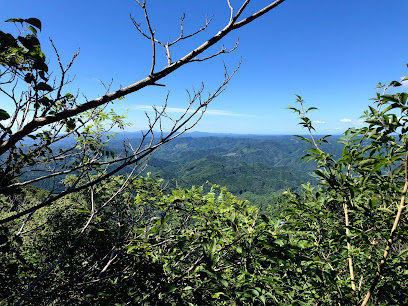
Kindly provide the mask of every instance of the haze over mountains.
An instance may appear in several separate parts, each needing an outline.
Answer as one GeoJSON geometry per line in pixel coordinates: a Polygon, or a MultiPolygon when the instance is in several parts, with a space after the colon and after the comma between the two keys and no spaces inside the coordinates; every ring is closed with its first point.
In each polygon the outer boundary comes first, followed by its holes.
{"type": "MultiPolygon", "coordinates": [[[[298,162],[310,146],[307,142],[299,141],[295,136],[281,135],[255,135],[219,134],[195,132],[186,134],[162,146],[153,154],[143,175],[150,174],[162,178],[172,187],[189,188],[193,185],[198,186],[206,185],[206,182],[225,186],[235,195],[246,195],[250,194],[261,195],[269,194],[289,188],[294,189],[300,188],[301,184],[309,182],[314,183],[316,179],[313,173],[316,165],[311,163],[298,162]]],[[[124,140],[128,139],[133,143],[141,142],[139,138],[133,138],[137,133],[121,133],[109,142],[108,148],[116,153],[120,152],[124,140]]],[[[341,149],[335,145],[329,148],[334,154],[341,149]]],[[[335,143],[336,137],[331,137],[331,141],[335,143]]]]}
{"type": "MultiPolygon", "coordinates": [[[[286,189],[298,190],[302,184],[309,182],[313,184],[317,181],[314,172],[316,164],[312,163],[298,162],[311,145],[294,136],[284,135],[248,135],[194,132],[185,134],[158,148],[148,160],[148,164],[142,175],[150,175],[158,178],[162,178],[169,187],[191,188],[191,186],[202,186],[209,191],[211,184],[215,184],[227,187],[229,191],[243,199],[250,199],[253,204],[258,205],[266,199],[275,193],[279,194],[286,189]]],[[[118,155],[123,152],[123,143],[129,141],[136,147],[141,141],[140,132],[121,132],[109,141],[106,149],[118,155]]],[[[339,154],[342,146],[334,144],[337,138],[333,136],[329,139],[333,144],[324,148],[334,154],[339,154]]],[[[58,148],[66,147],[74,144],[74,138],[70,137],[59,142],[58,148]]],[[[47,182],[42,181],[35,185],[41,188],[47,189],[47,182]]],[[[119,174],[128,174],[133,169],[129,167],[122,170],[119,174]]]]}

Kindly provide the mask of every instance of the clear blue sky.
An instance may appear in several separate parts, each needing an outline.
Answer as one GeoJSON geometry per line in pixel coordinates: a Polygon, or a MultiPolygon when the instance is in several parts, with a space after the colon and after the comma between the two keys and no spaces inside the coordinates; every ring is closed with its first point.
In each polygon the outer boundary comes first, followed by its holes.
{"type": "MultiPolygon", "coordinates": [[[[238,50],[203,63],[193,63],[161,81],[166,87],[151,87],[131,95],[113,105],[118,114],[128,110],[128,120],[134,123],[128,130],[139,130],[147,127],[143,112],[151,105],[163,105],[166,94],[170,91],[169,107],[173,116],[187,104],[186,89],[198,88],[203,81],[208,92],[215,88],[223,79],[223,60],[231,72],[242,58],[241,68],[222,95],[210,105],[209,111],[194,130],[210,132],[257,134],[285,134],[302,133],[295,114],[284,108],[294,105],[295,94],[300,94],[309,106],[317,106],[320,110],[310,114],[319,133],[340,133],[350,126],[360,124],[358,120],[376,92],[378,82],[387,83],[408,74],[408,29],[407,24],[408,0],[288,0],[282,5],[253,23],[232,33],[224,42],[226,47],[232,47],[239,35],[240,44],[238,50]]],[[[78,89],[90,99],[105,93],[98,79],[108,83],[113,79],[113,89],[133,83],[149,74],[151,60],[150,51],[151,44],[137,32],[129,17],[130,13],[138,20],[143,21],[143,13],[133,0],[109,1],[104,0],[68,1],[47,0],[35,1],[21,0],[17,1],[3,1],[0,13],[0,20],[16,17],[37,17],[43,21],[43,30],[40,35],[45,51],[53,64],[54,60],[48,37],[52,38],[66,64],[79,47],[80,53],[70,74],[76,76],[71,91],[78,89]]],[[[214,34],[228,22],[229,12],[226,1],[220,0],[193,1],[189,0],[164,1],[150,0],[147,5],[151,13],[151,21],[159,38],[165,39],[177,37],[181,13],[186,12],[185,33],[192,32],[204,24],[206,15],[214,15],[213,21],[207,31],[174,50],[174,58],[181,56],[214,34]]],[[[253,0],[250,12],[271,1],[253,0]]],[[[164,65],[164,51],[159,49],[158,69],[164,65]]],[[[2,23],[1,30],[15,32],[14,25],[2,23]]],[[[235,0],[231,3],[237,7],[242,1],[235,0]]],[[[217,52],[221,44],[211,50],[217,52]]]]}

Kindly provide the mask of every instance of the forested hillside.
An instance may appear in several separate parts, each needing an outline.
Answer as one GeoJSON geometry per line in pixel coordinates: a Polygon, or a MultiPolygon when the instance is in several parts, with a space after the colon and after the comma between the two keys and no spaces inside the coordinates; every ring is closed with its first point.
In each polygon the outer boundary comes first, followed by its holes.
{"type": "Polygon", "coordinates": [[[259,195],[264,195],[289,188],[295,189],[299,188],[300,184],[309,181],[313,183],[317,181],[313,174],[314,165],[298,162],[309,146],[291,136],[256,138],[258,137],[247,138],[229,137],[181,138],[158,149],[150,159],[147,171],[170,182],[171,186],[179,186],[187,189],[190,185],[202,186],[206,181],[228,187],[229,191],[236,195],[240,195],[246,192],[250,192],[259,195]]]}
{"type": "MultiPolygon", "coordinates": [[[[252,194],[258,196],[258,198],[267,197],[276,192],[281,193],[286,189],[298,190],[302,183],[310,182],[315,185],[317,178],[313,171],[317,163],[306,163],[299,161],[311,145],[298,140],[295,136],[248,136],[235,135],[227,137],[223,136],[201,137],[191,137],[185,136],[160,147],[149,159],[146,167],[142,174],[164,179],[169,187],[189,188],[193,186],[204,186],[204,190],[209,190],[210,186],[207,182],[227,187],[230,192],[242,198],[247,198],[252,194]]],[[[107,143],[106,150],[118,156],[123,154],[122,144],[124,140],[133,143],[140,143],[139,133],[119,133],[107,143]]],[[[341,154],[341,146],[335,142],[338,137],[331,137],[332,147],[327,147],[335,155],[341,154]]],[[[72,146],[75,139],[71,139],[53,147],[54,152],[72,146]]],[[[38,187],[49,190],[53,187],[52,181],[42,181],[33,184],[38,187]]],[[[29,172],[21,178],[25,180],[35,178],[36,172],[29,172]]],[[[133,168],[127,166],[119,173],[128,175],[133,168]]],[[[256,201],[253,205],[262,205],[256,201]]]]}

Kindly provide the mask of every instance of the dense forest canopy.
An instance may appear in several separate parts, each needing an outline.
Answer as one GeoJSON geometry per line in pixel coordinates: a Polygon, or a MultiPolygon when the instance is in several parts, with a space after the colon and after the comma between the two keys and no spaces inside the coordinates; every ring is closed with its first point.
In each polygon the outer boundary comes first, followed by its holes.
{"type": "MultiPolygon", "coordinates": [[[[188,137],[187,133],[184,137],[176,139],[160,147],[148,161],[144,173],[149,173],[153,177],[163,178],[172,187],[190,188],[192,185],[201,186],[207,181],[227,187],[230,192],[236,195],[241,195],[246,193],[261,196],[268,196],[275,192],[282,191],[288,188],[295,190],[301,188],[300,184],[309,181],[313,183],[317,182],[316,176],[313,172],[316,164],[298,162],[310,145],[298,140],[292,136],[253,137],[247,136],[223,137],[188,137]]],[[[117,156],[121,155],[123,150],[122,143],[126,138],[132,143],[140,143],[139,133],[119,133],[107,143],[106,150],[117,156]]],[[[50,179],[33,183],[34,186],[47,190],[58,184],[58,180],[50,179]]],[[[52,147],[53,151],[69,148],[75,141],[71,139],[52,147]]],[[[34,179],[38,175],[34,170],[22,176],[22,180],[34,179]]],[[[133,167],[126,167],[118,173],[125,175],[132,171],[133,167]]],[[[332,148],[326,147],[339,155],[341,154],[341,145],[332,148]]],[[[69,162],[74,162],[74,158],[69,162]]]]}
{"type": "Polygon", "coordinates": [[[61,65],[57,78],[53,79],[37,36],[43,24],[36,18],[7,20],[23,28],[18,34],[0,32],[0,90],[15,105],[15,112],[0,108],[0,266],[0,304],[29,305],[69,304],[82,305],[279,305],[283,304],[300,305],[408,304],[408,259],[406,214],[408,182],[408,92],[398,92],[402,85],[398,80],[380,86],[382,93],[378,93],[363,116],[365,126],[349,129],[339,138],[316,136],[309,114],[315,107],[305,108],[303,99],[298,95],[296,107],[290,107],[297,115],[308,136],[268,139],[201,138],[194,140],[177,137],[193,127],[204,114],[209,103],[223,92],[231,78],[227,71],[219,89],[203,98],[203,87],[191,93],[188,107],[178,119],[170,118],[174,124],[170,131],[153,132],[168,115],[164,109],[156,109],[140,139],[119,146],[110,129],[125,126],[124,117],[106,109],[108,103],[149,86],[160,86],[157,81],[188,63],[203,61],[230,52],[223,47],[212,55],[200,56],[232,31],[248,24],[285,1],[275,1],[256,12],[246,15],[247,0],[236,10],[228,0],[231,16],[226,27],[178,60],[172,58],[171,47],[188,36],[166,43],[157,40],[150,24],[145,2],[137,1],[145,17],[147,32],[134,23],[140,33],[153,44],[153,57],[151,70],[147,77],[133,84],[105,94],[98,99],[81,101],[79,96],[64,91],[69,80],[67,73],[77,54],[67,66],[61,65]],[[236,196],[246,196],[255,200],[264,186],[278,190],[261,208],[236,196]],[[160,70],[155,65],[156,46],[166,49],[167,66],[160,70]],[[310,163],[294,169],[294,156],[310,163]],[[211,177],[215,182],[202,182],[204,177],[211,177]],[[298,185],[288,189],[287,180],[298,185]],[[34,187],[46,181],[46,188],[34,187]],[[183,186],[171,181],[175,176],[183,186]],[[143,170],[151,171],[151,175],[142,175],[143,170]]]}

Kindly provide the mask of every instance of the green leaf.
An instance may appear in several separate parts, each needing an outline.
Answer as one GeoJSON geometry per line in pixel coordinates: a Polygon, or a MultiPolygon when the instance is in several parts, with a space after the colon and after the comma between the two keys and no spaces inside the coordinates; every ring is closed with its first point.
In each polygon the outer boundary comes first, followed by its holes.
{"type": "MultiPolygon", "coordinates": [[[[382,98],[385,101],[389,101],[398,103],[399,101],[397,96],[395,95],[385,94],[387,95],[383,95],[382,98]]],[[[375,111],[375,114],[378,115],[378,113],[379,112],[375,111]]],[[[372,109],[371,106],[370,109],[372,109]]]]}
{"type": "Polygon", "coordinates": [[[378,210],[388,213],[392,214],[393,212],[393,211],[387,208],[383,207],[379,207],[378,210]]]}
{"type": "MultiPolygon", "coordinates": [[[[0,31],[0,44],[2,47],[3,49],[3,46],[7,46],[9,48],[18,48],[18,44],[17,44],[16,40],[11,34],[0,31]]],[[[3,59],[3,57],[0,57],[0,59],[3,59]]]]}
{"type": "Polygon", "coordinates": [[[41,29],[42,25],[40,20],[36,18],[29,18],[25,20],[25,22],[37,28],[41,31],[41,29]]]}
{"type": "Polygon", "coordinates": [[[5,21],[6,22],[18,22],[22,24],[24,23],[24,22],[33,26],[37,28],[41,31],[41,21],[39,19],[35,18],[30,18],[26,19],[20,18],[12,18],[5,21]]]}
{"type": "Polygon", "coordinates": [[[235,220],[236,214],[236,213],[234,210],[231,214],[230,218],[229,218],[232,224],[235,220]]]}
{"type": "Polygon", "coordinates": [[[25,22],[25,19],[19,18],[11,18],[5,21],[6,22],[18,22],[22,23],[25,22]]]}
{"type": "Polygon", "coordinates": [[[312,110],[317,110],[319,109],[315,107],[311,107],[309,108],[304,112],[307,113],[312,110]]]}
{"type": "Polygon", "coordinates": [[[68,131],[71,131],[75,129],[76,125],[75,119],[72,119],[72,118],[68,120],[66,124],[66,127],[68,131]]]}
{"type": "Polygon", "coordinates": [[[177,286],[175,285],[171,285],[167,288],[167,292],[164,294],[169,294],[177,290],[177,286]]]}
{"type": "Polygon", "coordinates": [[[35,88],[35,90],[40,91],[51,91],[54,89],[51,86],[43,82],[39,82],[35,88]]]}
{"type": "Polygon", "coordinates": [[[389,85],[389,87],[398,87],[402,85],[400,82],[396,81],[392,81],[389,85]]]}
{"type": "Polygon", "coordinates": [[[90,211],[88,210],[84,210],[78,209],[75,211],[82,213],[90,213],[90,211]]]}
{"type": "Polygon", "coordinates": [[[49,106],[51,101],[53,101],[48,98],[48,97],[45,96],[43,97],[38,101],[43,105],[46,106],[49,106]]]}
{"type": "Polygon", "coordinates": [[[259,297],[259,295],[260,295],[258,291],[254,289],[250,289],[249,292],[253,293],[251,294],[256,296],[259,297]]]}
{"type": "Polygon", "coordinates": [[[38,53],[41,52],[37,47],[40,46],[40,42],[39,41],[35,36],[36,35],[28,35],[24,37],[18,37],[18,39],[22,44],[24,47],[31,51],[33,51],[37,53],[39,55],[38,53]]]}
{"type": "MultiPolygon", "coordinates": [[[[214,294],[214,298],[219,299],[221,295],[227,296],[226,295],[226,294],[222,292],[218,292],[214,294]]],[[[193,306],[197,304],[193,304],[190,303],[188,304],[193,306]]]]}
{"type": "Polygon", "coordinates": [[[1,109],[0,110],[0,120],[5,120],[9,118],[10,118],[10,116],[5,110],[1,109]]]}
{"type": "Polygon", "coordinates": [[[25,82],[30,84],[31,82],[35,80],[35,78],[33,74],[31,73],[27,73],[24,78],[24,80],[25,82]]]}
{"type": "Polygon", "coordinates": [[[399,255],[397,256],[404,256],[408,254],[408,248],[404,249],[406,250],[401,251],[399,255]]]}
{"type": "Polygon", "coordinates": [[[261,215],[262,220],[266,223],[269,223],[270,221],[270,220],[265,214],[261,214],[261,215]]]}
{"type": "Polygon", "coordinates": [[[34,27],[30,26],[29,25],[28,29],[31,30],[34,35],[37,35],[37,31],[34,27]]]}
{"type": "Polygon", "coordinates": [[[220,279],[221,284],[225,287],[228,288],[228,282],[224,279],[220,279]]]}
{"type": "Polygon", "coordinates": [[[299,115],[301,112],[301,111],[293,107],[288,107],[285,109],[288,109],[293,110],[293,111],[298,113],[299,115]]]}
{"type": "Polygon", "coordinates": [[[137,247],[133,245],[132,246],[128,246],[127,249],[127,254],[129,254],[137,247]]]}
{"type": "Polygon", "coordinates": [[[321,169],[317,169],[314,171],[315,173],[316,174],[324,179],[327,179],[328,178],[327,174],[320,170],[321,169]]]}

